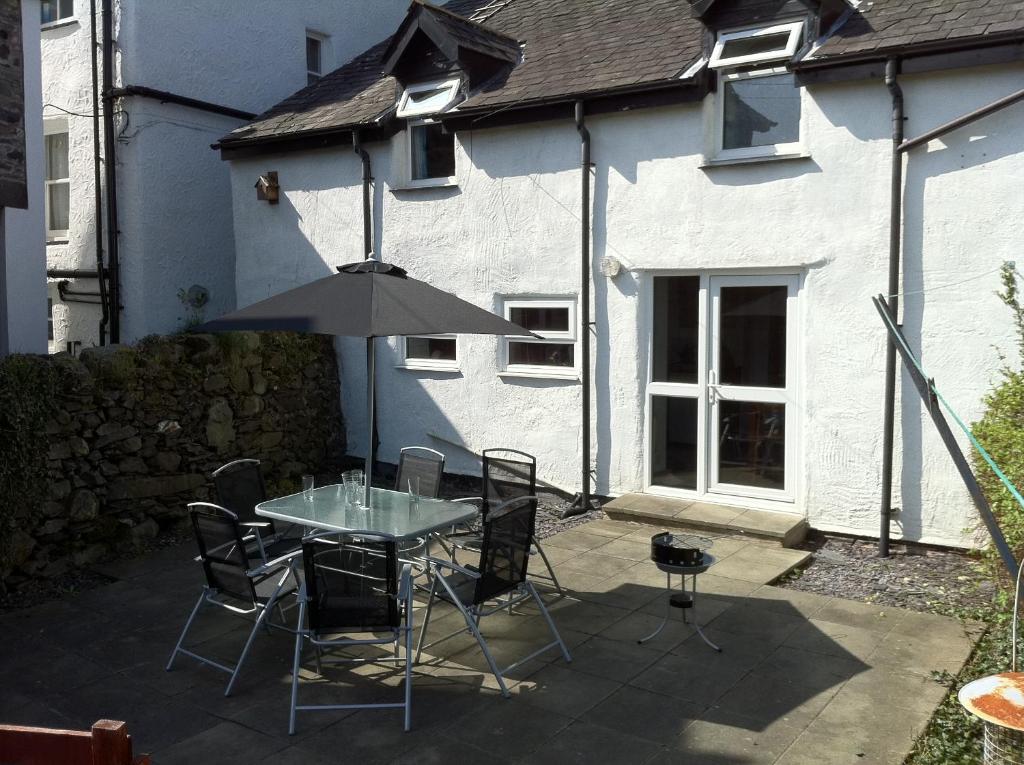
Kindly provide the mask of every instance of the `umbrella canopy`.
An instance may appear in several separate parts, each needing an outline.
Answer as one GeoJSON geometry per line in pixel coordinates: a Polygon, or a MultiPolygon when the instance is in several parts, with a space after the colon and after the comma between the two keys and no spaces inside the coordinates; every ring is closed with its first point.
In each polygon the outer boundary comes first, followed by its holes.
{"type": "Polygon", "coordinates": [[[288,331],[369,338],[389,336],[449,333],[534,336],[529,331],[498,316],[424,282],[411,278],[397,265],[368,260],[338,267],[338,273],[284,292],[197,327],[195,331],[206,332],[245,330],[288,331]]]}
{"type": "Polygon", "coordinates": [[[526,329],[424,282],[408,277],[400,267],[373,259],[338,267],[338,273],[289,290],[194,328],[196,332],[251,331],[288,331],[367,338],[367,400],[369,435],[366,463],[366,485],[364,503],[369,506],[372,469],[374,460],[375,384],[374,338],[395,335],[452,334],[486,334],[536,337],[526,329]]]}

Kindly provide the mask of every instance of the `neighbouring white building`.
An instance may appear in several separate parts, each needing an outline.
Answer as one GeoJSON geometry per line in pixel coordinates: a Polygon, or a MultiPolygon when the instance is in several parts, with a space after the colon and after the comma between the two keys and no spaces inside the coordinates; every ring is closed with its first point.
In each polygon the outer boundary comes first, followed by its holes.
{"type": "MultiPolygon", "coordinates": [[[[866,3],[820,0],[602,0],[453,0],[441,9],[416,2],[392,37],[219,141],[232,175],[237,301],[241,306],[321,276],[364,255],[360,145],[370,155],[372,252],[420,278],[529,327],[543,339],[526,343],[481,336],[396,339],[378,360],[381,458],[394,462],[402,445],[425,444],[447,451],[450,470],[472,472],[480,449],[508,445],[537,455],[540,477],[571,492],[580,489],[582,464],[592,467],[596,494],[644,492],[799,514],[820,529],[878,535],[887,336],[870,298],[887,292],[890,240],[894,94],[901,87],[909,139],[1022,88],[1024,13],[1011,1],[936,0],[926,14],[899,0],[866,3]],[[582,379],[592,378],[591,452],[582,459],[582,379]],[[580,152],[589,135],[589,205],[585,207],[580,152]],[[280,189],[276,205],[252,187],[260,181],[280,189]],[[591,305],[584,309],[583,260],[589,264],[591,305]],[[581,368],[583,342],[591,343],[592,369],[581,368]],[[582,256],[581,227],[590,235],[590,250],[582,256]]],[[[1001,263],[1018,258],[1024,227],[1024,106],[1018,102],[906,153],[902,183],[901,306],[903,329],[948,399],[966,419],[975,418],[1013,336],[1010,317],[995,295],[1001,263]]],[[[894,536],[935,543],[970,544],[976,520],[969,498],[905,375],[897,396],[894,536]]],[[[344,407],[352,450],[365,449],[363,344],[340,339],[344,407]]]]}
{"type": "Polygon", "coordinates": [[[46,325],[47,307],[44,283],[45,255],[43,220],[42,144],[40,68],[39,0],[0,0],[0,29],[4,32],[0,47],[0,356],[9,353],[44,353],[46,349],[46,325]]]}
{"type": "Polygon", "coordinates": [[[391,32],[405,8],[405,0],[347,0],[335,2],[256,0],[229,3],[167,2],[124,0],[44,0],[35,22],[42,21],[42,70],[46,171],[39,174],[48,188],[46,246],[52,314],[50,348],[55,351],[100,343],[102,304],[108,302],[103,337],[128,342],[148,334],[169,332],[235,307],[234,256],[228,171],[209,146],[214,140],[391,32]],[[104,58],[109,52],[109,75],[114,184],[108,183],[104,119],[99,124],[99,151],[94,146],[94,91],[104,117],[104,58]],[[98,281],[97,240],[103,249],[104,290],[98,281]],[[116,217],[110,217],[112,187],[116,192],[116,217]],[[94,83],[92,53],[95,49],[98,83],[94,83]],[[91,8],[95,8],[95,47],[91,8]]]}

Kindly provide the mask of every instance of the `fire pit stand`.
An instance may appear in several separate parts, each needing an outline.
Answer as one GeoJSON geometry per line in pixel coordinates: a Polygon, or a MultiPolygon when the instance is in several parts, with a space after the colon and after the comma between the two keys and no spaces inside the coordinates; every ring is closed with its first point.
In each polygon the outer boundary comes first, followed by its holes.
{"type": "MultiPolygon", "coordinates": [[[[681,550],[678,543],[683,540],[672,539],[672,535],[666,533],[652,537],[652,559],[658,569],[666,573],[666,612],[663,621],[651,634],[637,641],[640,645],[656,637],[664,628],[670,619],[673,608],[681,609],[683,623],[690,623],[686,615],[688,610],[695,610],[697,575],[706,571],[716,561],[713,556],[702,549],[694,549],[681,550]],[[671,575],[677,575],[681,578],[679,591],[672,587],[671,575]],[[692,584],[687,592],[686,583],[688,575],[692,584]],[[668,562],[673,556],[679,562],[668,562]]],[[[706,644],[717,652],[723,650],[705,636],[695,614],[692,624],[697,633],[706,644]]],[[[710,544],[710,540],[701,540],[710,544]]]]}

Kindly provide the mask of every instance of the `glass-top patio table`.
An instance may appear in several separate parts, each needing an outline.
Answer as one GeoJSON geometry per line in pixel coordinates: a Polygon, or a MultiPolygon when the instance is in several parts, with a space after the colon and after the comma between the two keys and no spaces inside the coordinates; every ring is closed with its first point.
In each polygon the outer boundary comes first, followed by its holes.
{"type": "Polygon", "coordinates": [[[473,519],[477,514],[477,508],[471,504],[439,499],[420,498],[413,502],[407,493],[372,487],[370,509],[346,502],[344,487],[340,485],[330,485],[314,489],[310,501],[302,492],[258,503],[255,510],[257,515],[321,530],[373,532],[392,536],[398,539],[413,539],[427,536],[430,532],[446,528],[473,519]]]}

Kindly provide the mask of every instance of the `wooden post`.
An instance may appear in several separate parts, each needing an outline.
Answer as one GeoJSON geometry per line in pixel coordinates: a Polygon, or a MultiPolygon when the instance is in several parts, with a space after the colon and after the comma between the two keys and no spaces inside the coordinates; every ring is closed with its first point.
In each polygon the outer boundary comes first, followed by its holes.
{"type": "Polygon", "coordinates": [[[125,722],[106,720],[99,720],[92,727],[92,765],[132,765],[132,747],[125,722]]]}

